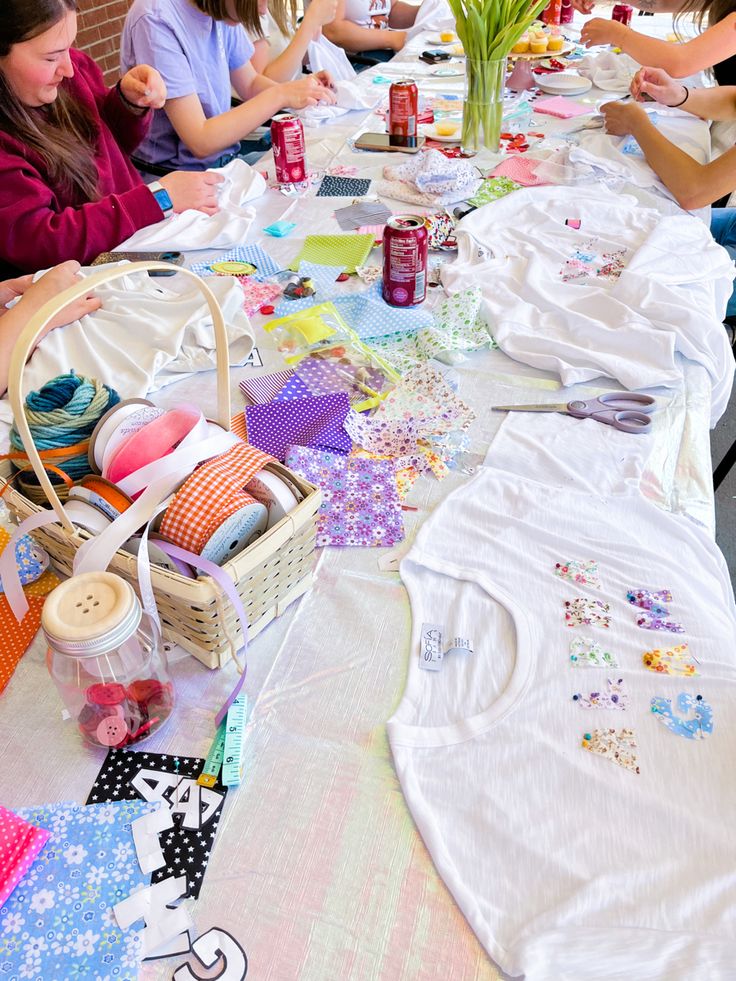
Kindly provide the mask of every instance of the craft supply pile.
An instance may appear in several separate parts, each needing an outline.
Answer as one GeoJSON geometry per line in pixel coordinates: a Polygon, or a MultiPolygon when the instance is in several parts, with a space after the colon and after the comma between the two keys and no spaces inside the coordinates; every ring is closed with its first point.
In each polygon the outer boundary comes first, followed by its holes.
{"type": "MultiPolygon", "coordinates": [[[[736,960],[736,918],[727,827],[733,793],[736,609],[725,563],[714,542],[707,435],[728,407],[735,366],[723,324],[735,266],[698,210],[683,211],[633,136],[608,136],[599,106],[628,92],[638,65],[624,54],[581,47],[569,3],[505,5],[491,39],[473,8],[424,0],[397,56],[333,81],[334,100],[273,115],[270,154],[254,164],[220,158],[217,213],[171,209],[82,272],[80,281],[31,315],[13,350],[7,397],[0,401],[5,469],[0,554],[0,693],[6,706],[9,768],[0,806],[0,976],[38,979],[192,977],[195,961],[228,979],[252,976],[315,981],[380,978],[525,976],[529,981],[611,978],[728,978],[736,960]],[[55,315],[92,292],[102,306],[51,331],[55,315]],[[471,61],[492,50],[499,92],[471,61]]],[[[647,120],[700,165],[710,158],[706,120],[657,103],[647,120]]],[[[616,5],[615,21],[630,22],[631,8],[616,5]]]]}

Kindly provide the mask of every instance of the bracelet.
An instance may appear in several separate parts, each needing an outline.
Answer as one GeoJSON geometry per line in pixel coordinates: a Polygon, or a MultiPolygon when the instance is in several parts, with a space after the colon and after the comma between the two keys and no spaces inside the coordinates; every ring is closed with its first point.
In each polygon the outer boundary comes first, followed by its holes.
{"type": "Polygon", "coordinates": [[[124,106],[130,111],[137,115],[142,115],[148,111],[148,107],[142,106],[144,107],[138,106],[126,98],[122,90],[121,84],[121,80],[118,80],[115,87],[119,97],[124,106]]]}
{"type": "Polygon", "coordinates": [[[685,95],[681,102],[667,106],[671,108],[675,108],[681,106],[686,102],[689,97],[689,90],[687,86],[683,85],[683,87],[685,90],[685,95]]]}

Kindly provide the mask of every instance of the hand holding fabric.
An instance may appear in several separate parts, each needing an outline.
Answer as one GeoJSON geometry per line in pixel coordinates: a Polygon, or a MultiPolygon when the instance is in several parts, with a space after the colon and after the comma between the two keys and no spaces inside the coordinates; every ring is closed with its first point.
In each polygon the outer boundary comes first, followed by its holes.
{"type": "Polygon", "coordinates": [[[645,95],[650,96],[654,101],[667,106],[673,106],[682,101],[685,94],[683,84],[669,76],[667,72],[660,68],[642,67],[633,78],[630,91],[633,97],[639,102],[643,101],[645,95]]]}
{"type": "Polygon", "coordinates": [[[647,114],[641,107],[633,103],[623,103],[618,101],[604,104],[600,110],[604,118],[605,131],[610,135],[621,136],[633,134],[638,124],[648,119],[647,114]]]}

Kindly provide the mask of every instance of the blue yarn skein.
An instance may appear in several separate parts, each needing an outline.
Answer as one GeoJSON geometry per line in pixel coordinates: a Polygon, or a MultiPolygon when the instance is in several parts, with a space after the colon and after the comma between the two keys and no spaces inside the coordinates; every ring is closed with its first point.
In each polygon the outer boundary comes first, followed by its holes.
{"type": "MultiPolygon", "coordinates": [[[[96,379],[79,376],[73,370],[48,381],[40,390],[30,392],[25,401],[25,410],[33,440],[38,450],[54,449],[59,447],[70,446],[88,439],[102,415],[121,400],[118,393],[96,379]]],[[[86,452],[81,453],[60,464],[60,468],[73,480],[77,480],[91,472],[86,452]]],[[[10,442],[15,450],[25,450],[14,423],[10,433],[10,442]]]]}

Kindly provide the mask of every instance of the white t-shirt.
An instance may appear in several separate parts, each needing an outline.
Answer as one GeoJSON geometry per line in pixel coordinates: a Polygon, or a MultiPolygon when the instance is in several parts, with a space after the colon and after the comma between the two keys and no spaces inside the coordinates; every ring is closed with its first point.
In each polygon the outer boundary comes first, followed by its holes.
{"type": "Polygon", "coordinates": [[[680,385],[682,376],[675,352],[705,366],[712,383],[712,425],[727,407],[735,367],[722,322],[733,287],[734,266],[726,250],[716,244],[704,223],[686,214],[664,217],[657,210],[641,208],[629,195],[617,195],[601,184],[582,187],[537,187],[518,190],[469,214],[458,226],[458,260],[443,266],[440,278],[450,293],[480,284],[492,333],[502,351],[516,360],[557,373],[565,386],[606,375],[630,389],[680,385]]]}
{"type": "Polygon", "coordinates": [[[422,528],[400,571],[411,598],[413,627],[407,688],[387,731],[406,801],[438,870],[489,955],[511,976],[539,981],[732,981],[736,971],[736,841],[731,820],[736,808],[736,726],[736,611],[725,562],[707,533],[687,519],[661,511],[638,494],[638,474],[649,437],[624,434],[589,420],[531,414],[506,420],[478,475],[447,499],[422,528]],[[670,590],[669,618],[683,625],[684,634],[642,629],[635,622],[645,611],[627,601],[627,592],[670,590]],[[700,740],[676,734],[667,723],[684,732],[676,707],[681,692],[713,717],[713,732],[700,740]],[[473,650],[445,654],[439,671],[419,669],[424,622],[443,632],[442,650],[467,640],[473,650]],[[688,649],[665,662],[680,670],[692,664],[699,676],[681,677],[647,669],[644,652],[672,650],[685,644],[688,649]],[[633,737],[638,773],[581,744],[600,751],[609,728],[624,751],[633,737]],[[586,614],[611,617],[610,626],[567,626],[565,612],[601,602],[586,614]],[[571,561],[597,561],[601,588],[572,581],[571,561]],[[652,712],[652,698],[670,699],[670,708],[652,712]],[[556,575],[557,564],[568,569],[568,579],[556,575]],[[613,655],[617,665],[606,666],[603,654],[613,655]],[[589,658],[605,664],[589,668],[589,658]]]}
{"type": "MultiPolygon", "coordinates": [[[[38,389],[52,378],[73,368],[77,374],[96,378],[114,388],[122,398],[143,397],[192,373],[215,368],[216,357],[212,319],[203,295],[191,279],[182,277],[150,277],[145,273],[136,273],[99,287],[96,293],[104,305],[96,312],[46,335],[35,350],[24,370],[24,392],[38,389]]],[[[221,306],[226,323],[232,364],[242,364],[253,348],[253,330],[243,308],[243,290],[234,278],[213,276],[206,281],[221,306]]],[[[12,423],[13,415],[8,398],[0,401],[0,422],[12,423]]]]}
{"type": "Polygon", "coordinates": [[[378,29],[388,29],[388,21],[391,10],[391,0],[345,0],[345,19],[351,21],[359,26],[378,29]]]}

